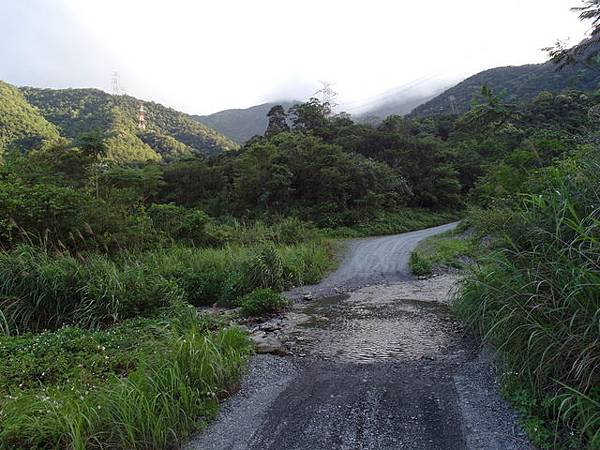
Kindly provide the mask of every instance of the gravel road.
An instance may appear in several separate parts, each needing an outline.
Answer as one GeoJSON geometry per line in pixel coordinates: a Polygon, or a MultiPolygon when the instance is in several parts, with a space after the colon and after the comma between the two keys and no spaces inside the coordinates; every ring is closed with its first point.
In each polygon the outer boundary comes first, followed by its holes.
{"type": "Polygon", "coordinates": [[[318,285],[310,286],[302,286],[288,292],[287,296],[293,299],[300,298],[308,292],[315,297],[331,296],[342,292],[347,292],[369,285],[408,280],[412,278],[408,263],[411,253],[421,240],[456,228],[459,222],[455,222],[435,227],[396,235],[379,237],[347,240],[345,249],[338,268],[324,279],[318,285]]]}
{"type": "Polygon", "coordinates": [[[493,354],[480,351],[475,341],[452,314],[447,304],[457,276],[450,275],[424,280],[411,279],[407,267],[408,255],[421,239],[452,228],[457,224],[448,225],[395,236],[351,241],[339,269],[310,290],[317,298],[312,301],[298,301],[287,315],[269,328],[271,334],[286,344],[291,356],[256,355],[252,360],[239,392],[223,403],[218,419],[189,443],[186,450],[384,450],[405,449],[416,450],[455,449],[518,450],[531,448],[517,423],[517,417],[500,396],[495,381],[493,354]],[[333,290],[346,293],[323,297],[333,290]]]}

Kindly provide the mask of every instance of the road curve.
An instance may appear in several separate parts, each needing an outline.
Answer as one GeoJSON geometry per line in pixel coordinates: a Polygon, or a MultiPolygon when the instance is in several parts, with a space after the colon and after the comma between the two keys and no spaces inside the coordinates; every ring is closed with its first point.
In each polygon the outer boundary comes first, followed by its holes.
{"type": "Polygon", "coordinates": [[[349,242],[348,250],[338,269],[323,280],[320,284],[333,286],[342,285],[352,280],[386,280],[409,277],[411,273],[408,264],[411,252],[415,249],[419,242],[427,238],[456,228],[459,222],[455,222],[435,227],[396,235],[354,240],[349,242]]]}
{"type": "Polygon", "coordinates": [[[411,279],[412,275],[408,264],[411,252],[415,249],[419,242],[427,238],[456,228],[459,221],[439,226],[401,234],[370,238],[350,239],[345,242],[344,254],[337,269],[326,277],[317,285],[299,287],[287,292],[286,295],[291,299],[297,299],[309,293],[312,297],[324,297],[352,291],[364,286],[411,279]]]}

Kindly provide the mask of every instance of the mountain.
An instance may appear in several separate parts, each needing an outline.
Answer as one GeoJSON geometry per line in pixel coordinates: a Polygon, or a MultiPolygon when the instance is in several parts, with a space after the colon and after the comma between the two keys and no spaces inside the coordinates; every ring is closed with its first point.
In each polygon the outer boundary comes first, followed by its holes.
{"type": "Polygon", "coordinates": [[[146,130],[138,129],[138,115],[140,100],[130,96],[114,96],[97,89],[41,89],[23,86],[20,91],[27,102],[48,122],[54,125],[62,136],[71,139],[77,138],[81,133],[99,129],[109,134],[107,142],[109,148],[108,159],[120,162],[170,160],[195,154],[212,154],[236,148],[236,144],[218,132],[198,122],[188,115],[154,102],[144,102],[146,130]]]}
{"type": "Polygon", "coordinates": [[[6,83],[0,81],[0,155],[7,149],[11,147],[24,148],[31,148],[40,144],[45,141],[51,142],[60,140],[59,131],[54,125],[50,123],[40,114],[38,110],[29,104],[18,89],[6,83]]]}
{"type": "Polygon", "coordinates": [[[274,105],[282,105],[286,110],[298,102],[291,101],[284,101],[280,102],[270,102],[244,109],[233,109],[225,110],[208,115],[200,116],[191,116],[201,123],[218,131],[233,141],[241,144],[245,142],[255,135],[263,135],[267,127],[268,122],[267,117],[268,112],[274,105]]]}
{"type": "Polygon", "coordinates": [[[425,103],[417,107],[411,112],[411,116],[421,117],[453,113],[464,113],[470,109],[472,100],[478,96],[482,85],[486,85],[491,88],[494,93],[504,92],[504,100],[510,102],[526,102],[534,98],[542,91],[559,92],[569,89],[587,91],[595,90],[600,88],[600,62],[590,66],[580,63],[568,66],[558,71],[555,64],[548,62],[541,64],[533,64],[518,66],[499,67],[481,72],[465,80],[425,103]]]}

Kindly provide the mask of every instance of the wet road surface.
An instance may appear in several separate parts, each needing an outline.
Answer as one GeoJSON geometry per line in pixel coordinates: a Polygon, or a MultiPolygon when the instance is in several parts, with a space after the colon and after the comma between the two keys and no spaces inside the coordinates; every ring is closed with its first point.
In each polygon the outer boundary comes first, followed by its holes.
{"type": "Polygon", "coordinates": [[[489,361],[482,357],[474,341],[452,314],[447,304],[452,279],[409,280],[405,271],[409,250],[422,238],[447,229],[439,226],[435,231],[430,230],[393,237],[356,241],[351,245],[341,268],[324,281],[325,287],[338,286],[357,276],[367,279],[402,277],[407,281],[381,283],[359,289],[351,293],[299,303],[278,324],[274,333],[285,344],[292,355],[285,357],[258,355],[252,360],[240,392],[224,403],[218,419],[189,443],[188,449],[270,450],[465,449],[528,449],[529,445],[516,423],[516,416],[499,396],[489,361]],[[398,259],[391,262],[376,258],[377,253],[398,259]]]}

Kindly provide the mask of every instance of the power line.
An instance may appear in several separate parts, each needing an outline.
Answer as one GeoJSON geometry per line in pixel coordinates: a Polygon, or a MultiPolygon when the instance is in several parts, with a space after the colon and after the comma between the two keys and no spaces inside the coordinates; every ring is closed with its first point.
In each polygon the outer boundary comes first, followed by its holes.
{"type": "Polygon", "coordinates": [[[324,86],[313,95],[317,95],[321,94],[322,103],[329,105],[330,113],[333,113],[334,109],[339,105],[334,102],[334,98],[339,94],[332,89],[333,83],[326,81],[319,81],[324,86]]]}

